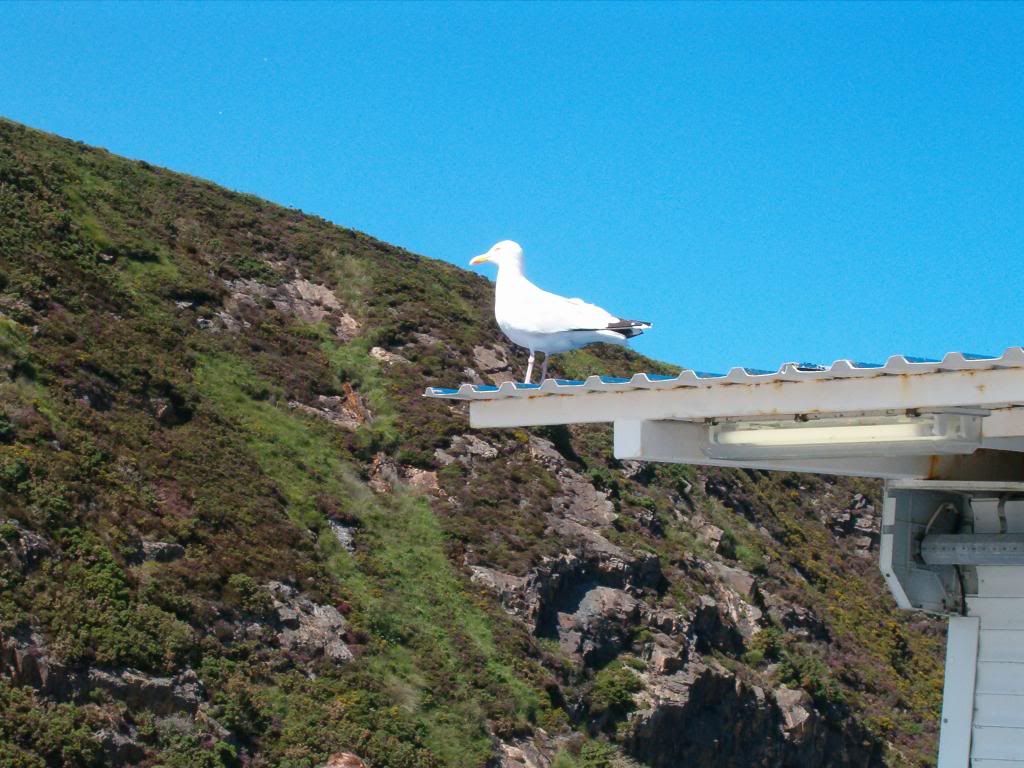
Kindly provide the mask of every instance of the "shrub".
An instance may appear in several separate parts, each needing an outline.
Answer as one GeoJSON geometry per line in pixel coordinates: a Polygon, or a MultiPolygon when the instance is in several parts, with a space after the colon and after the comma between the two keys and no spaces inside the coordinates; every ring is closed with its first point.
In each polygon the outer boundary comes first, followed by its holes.
{"type": "Polygon", "coordinates": [[[594,682],[589,694],[590,714],[594,716],[610,715],[614,717],[624,715],[634,708],[633,695],[643,689],[643,683],[637,674],[620,661],[614,661],[595,675],[594,682]]]}
{"type": "Polygon", "coordinates": [[[266,590],[250,576],[241,573],[231,574],[227,582],[225,593],[225,598],[228,603],[236,605],[243,611],[253,616],[258,617],[264,616],[270,612],[272,605],[270,597],[266,590]]]}

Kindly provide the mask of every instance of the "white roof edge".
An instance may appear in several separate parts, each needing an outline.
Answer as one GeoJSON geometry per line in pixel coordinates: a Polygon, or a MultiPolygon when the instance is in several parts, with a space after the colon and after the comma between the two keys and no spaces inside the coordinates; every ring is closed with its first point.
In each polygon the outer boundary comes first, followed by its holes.
{"type": "Polygon", "coordinates": [[[457,400],[482,401],[516,398],[532,399],[548,396],[573,396],[596,393],[644,390],[670,390],[688,388],[717,388],[729,386],[767,384],[778,382],[804,382],[843,379],[867,379],[886,376],[923,375],[947,372],[989,370],[1007,368],[1024,368],[1024,347],[1009,347],[999,356],[970,355],[957,352],[949,352],[940,360],[927,360],[899,355],[890,356],[884,365],[863,364],[844,359],[825,367],[786,362],[773,372],[734,367],[726,374],[705,374],[687,368],[674,377],[637,373],[628,378],[590,376],[584,381],[548,379],[539,384],[523,384],[505,382],[498,386],[465,384],[453,389],[432,387],[424,392],[427,397],[457,400]]]}

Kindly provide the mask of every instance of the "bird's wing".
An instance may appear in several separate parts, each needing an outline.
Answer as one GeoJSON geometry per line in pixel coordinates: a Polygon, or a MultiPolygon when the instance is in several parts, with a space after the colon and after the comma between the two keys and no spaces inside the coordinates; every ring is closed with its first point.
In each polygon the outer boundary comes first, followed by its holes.
{"type": "Polygon", "coordinates": [[[570,299],[551,293],[530,285],[527,290],[520,291],[509,304],[507,321],[516,328],[531,333],[555,333],[573,330],[594,330],[605,329],[617,323],[620,319],[600,307],[577,298],[570,299]]]}

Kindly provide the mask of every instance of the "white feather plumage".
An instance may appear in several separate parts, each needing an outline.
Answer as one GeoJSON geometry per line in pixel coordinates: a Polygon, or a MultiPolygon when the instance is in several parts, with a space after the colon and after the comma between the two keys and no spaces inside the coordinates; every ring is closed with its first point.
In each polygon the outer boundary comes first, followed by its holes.
{"type": "Polygon", "coordinates": [[[495,318],[500,328],[513,343],[529,350],[530,356],[525,381],[530,382],[535,352],[546,353],[541,379],[546,376],[548,356],[600,342],[625,346],[630,338],[651,327],[649,323],[624,320],[595,305],[578,298],[566,298],[541,289],[526,278],[523,272],[523,251],[519,245],[511,241],[501,241],[486,253],[473,259],[470,264],[489,262],[497,264],[499,270],[496,283],[495,318]]]}

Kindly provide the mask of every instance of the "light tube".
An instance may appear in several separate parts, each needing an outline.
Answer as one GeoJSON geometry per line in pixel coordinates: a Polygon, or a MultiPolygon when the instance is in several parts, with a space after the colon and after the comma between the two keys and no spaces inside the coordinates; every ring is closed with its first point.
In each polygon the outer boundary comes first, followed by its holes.
{"type": "Polygon", "coordinates": [[[714,424],[709,426],[707,443],[701,448],[709,458],[740,460],[747,459],[890,456],[901,455],[964,454],[974,452],[981,444],[981,416],[974,414],[942,413],[917,416],[841,418],[808,421],[769,420],[714,424]]]}

